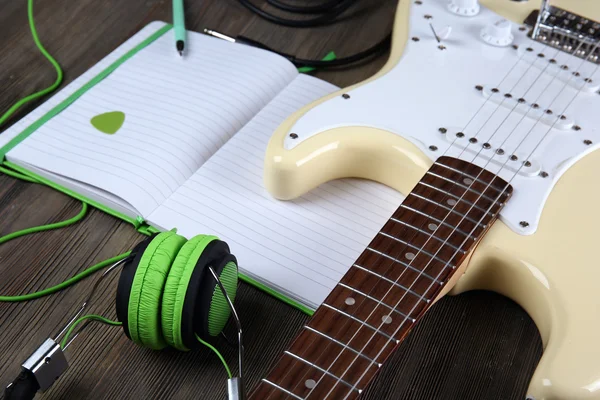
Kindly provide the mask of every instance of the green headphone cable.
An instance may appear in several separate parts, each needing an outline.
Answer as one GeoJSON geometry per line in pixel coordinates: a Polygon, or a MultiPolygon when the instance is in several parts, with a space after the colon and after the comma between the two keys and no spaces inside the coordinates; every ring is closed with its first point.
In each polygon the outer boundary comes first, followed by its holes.
{"type": "MultiPolygon", "coordinates": [[[[53,84],[41,90],[24,97],[11,106],[4,114],[0,115],[0,128],[20,108],[27,103],[49,94],[59,87],[63,78],[63,72],[61,66],[45,48],[39,38],[35,24],[33,12],[33,0],[28,0],[27,6],[29,27],[35,44],[44,57],[51,63],[56,72],[56,79],[53,84]]],[[[131,255],[130,251],[94,265],[60,284],[35,292],[23,295],[9,296],[0,296],[0,302],[21,302],[28,301],[46,296],[63,290],[84,279],[90,275],[131,255]]],[[[61,228],[77,223],[84,218],[88,210],[88,205],[82,201],[82,210],[74,217],[64,221],[25,229],[0,237],[0,244],[29,234],[61,228]]],[[[61,342],[62,349],[66,346],[69,338],[77,326],[84,321],[88,320],[95,321],[114,326],[123,325],[118,321],[114,321],[99,315],[89,314],[77,319],[69,328],[61,342]]],[[[40,183],[37,179],[0,166],[0,172],[12,177],[33,183],[40,183]]],[[[221,353],[213,346],[196,335],[197,340],[216,354],[225,367],[228,377],[232,378],[231,370],[221,353]]]]}
{"type": "Polygon", "coordinates": [[[93,314],[89,314],[81,317],[74,322],[69,328],[61,341],[60,345],[63,350],[67,345],[69,338],[77,326],[82,322],[86,320],[90,320],[100,322],[108,325],[115,326],[120,326],[123,324],[118,321],[114,321],[102,316],[93,314]]]}
{"type": "Polygon", "coordinates": [[[88,210],[88,205],[82,202],[82,207],[80,212],[75,216],[67,220],[34,227],[28,228],[0,237],[0,245],[14,239],[34,233],[57,229],[69,226],[78,222],[84,218],[88,210]]]}
{"type": "MultiPolygon", "coordinates": [[[[65,348],[69,342],[69,339],[76,327],[81,323],[88,320],[99,322],[112,326],[121,326],[122,322],[112,320],[102,316],[93,314],[89,314],[81,317],[74,322],[69,328],[61,341],[60,345],[62,349],[66,349],[65,348]]],[[[213,346],[209,343],[203,340],[197,335],[196,336],[197,340],[202,344],[208,348],[215,353],[222,363],[227,373],[229,380],[233,377],[230,369],[226,361],[220,352],[213,346]]]]}
{"type": "Polygon", "coordinates": [[[207,342],[203,340],[196,334],[195,336],[200,343],[204,345],[210,349],[216,354],[223,364],[227,372],[229,380],[230,379],[232,378],[232,374],[230,369],[227,363],[224,358],[216,348],[207,342]]]}
{"type": "MultiPolygon", "coordinates": [[[[23,295],[9,296],[0,296],[0,302],[21,302],[28,301],[43,297],[63,290],[84,279],[90,275],[130,256],[131,250],[125,253],[98,263],[67,280],[57,285],[35,292],[23,295]]],[[[82,201],[82,209],[76,216],[64,221],[25,229],[0,237],[0,245],[14,239],[30,234],[49,230],[62,228],[78,222],[84,218],[88,210],[88,205],[82,201]]],[[[121,322],[111,320],[100,315],[89,314],[77,319],[69,328],[61,342],[61,348],[65,347],[75,328],[82,322],[88,319],[114,326],[121,326],[121,322]]],[[[224,366],[230,380],[232,376],[230,368],[221,353],[212,345],[204,341],[196,335],[197,340],[216,354],[224,366]]],[[[36,179],[5,168],[0,166],[0,172],[12,177],[34,183],[39,183],[36,179]]]]}
{"type": "Polygon", "coordinates": [[[125,258],[129,256],[132,253],[130,251],[98,263],[63,282],[57,285],[35,292],[23,295],[9,296],[0,296],[0,302],[19,302],[28,301],[46,296],[58,292],[67,288],[96,272],[125,258]]]}
{"type": "Polygon", "coordinates": [[[54,67],[57,75],[54,83],[48,87],[25,97],[21,99],[11,106],[4,114],[0,116],[0,127],[21,107],[25,104],[41,97],[56,90],[61,83],[63,78],[63,72],[59,64],[47,51],[42,44],[38,36],[34,21],[33,10],[33,0],[28,0],[28,17],[29,25],[33,39],[38,49],[44,56],[54,67]]]}
{"type": "Polygon", "coordinates": [[[20,173],[4,167],[0,166],[0,172],[8,176],[10,176],[14,178],[26,181],[33,183],[41,183],[36,179],[34,178],[20,173]]]}

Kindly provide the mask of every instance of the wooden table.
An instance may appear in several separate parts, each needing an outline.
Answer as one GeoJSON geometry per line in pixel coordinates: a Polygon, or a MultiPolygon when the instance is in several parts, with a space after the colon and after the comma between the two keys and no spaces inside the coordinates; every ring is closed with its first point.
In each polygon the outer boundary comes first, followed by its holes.
{"type": "MultiPolygon", "coordinates": [[[[479,292],[441,300],[405,342],[363,398],[368,399],[524,399],[528,383],[542,352],[541,340],[534,323],[518,305],[495,294],[479,292]]],[[[204,349],[186,353],[168,350],[157,352],[137,347],[125,337],[120,328],[92,325],[67,352],[71,368],[43,398],[109,398],[122,399],[173,398],[224,399],[226,383],[223,367],[213,354],[204,349]]],[[[0,293],[5,295],[31,292],[56,284],[97,262],[132,248],[142,237],[130,225],[93,209],[83,222],[68,228],[15,240],[0,247],[0,293]]],[[[65,84],[77,77],[150,21],[171,19],[171,2],[166,0],[37,0],[34,5],[39,34],[47,48],[66,70],[65,84]]],[[[332,49],[341,57],[371,46],[391,29],[395,0],[364,1],[351,9],[343,22],[327,27],[303,30],[275,26],[253,15],[234,0],[187,0],[187,28],[195,30],[209,27],[231,35],[243,34],[276,48],[307,58],[319,58],[332,49]]],[[[3,388],[19,372],[19,364],[46,338],[57,332],[87,295],[93,281],[89,279],[58,294],[27,303],[0,305],[0,384],[3,388]]],[[[265,375],[268,368],[307,319],[306,315],[245,284],[241,284],[237,300],[246,338],[246,381],[249,388],[265,375]]],[[[0,0],[0,111],[4,111],[19,98],[48,85],[54,80],[54,72],[35,48],[27,25],[26,0],[0,0]]],[[[0,174],[0,236],[27,227],[66,219],[80,211],[80,203],[46,187],[21,182],[0,174]]],[[[354,69],[318,73],[319,77],[341,86],[352,84],[371,76],[384,64],[386,56],[354,69]]],[[[92,307],[93,312],[114,317],[115,276],[102,286],[92,307]]],[[[236,352],[221,339],[214,341],[231,365],[236,365],[236,352]]],[[[21,110],[10,122],[14,122],[36,106],[38,101],[21,110]]]]}

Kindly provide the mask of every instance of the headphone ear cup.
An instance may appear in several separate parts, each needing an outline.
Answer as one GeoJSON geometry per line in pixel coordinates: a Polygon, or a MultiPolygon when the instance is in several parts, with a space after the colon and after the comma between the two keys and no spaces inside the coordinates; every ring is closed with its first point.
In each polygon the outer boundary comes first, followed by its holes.
{"type": "Polygon", "coordinates": [[[213,242],[218,242],[218,237],[207,235],[198,235],[188,241],[182,248],[174,261],[166,281],[163,295],[161,315],[161,322],[164,338],[169,345],[179,350],[188,350],[198,345],[194,333],[194,320],[197,316],[197,300],[202,281],[205,279],[203,268],[197,267],[198,261],[206,257],[213,242]]]}
{"type": "MultiPolygon", "coordinates": [[[[224,328],[231,315],[231,311],[228,303],[218,284],[214,279],[208,270],[209,278],[204,284],[208,287],[201,289],[207,293],[212,294],[209,306],[206,328],[206,333],[211,336],[217,336],[224,328]]],[[[238,281],[238,268],[237,263],[234,257],[230,256],[224,260],[224,265],[220,268],[214,268],[216,273],[232,302],[234,302],[237,293],[238,281]]]]}
{"type": "Polygon", "coordinates": [[[130,340],[131,338],[128,326],[128,311],[129,299],[131,291],[131,287],[140,261],[145,251],[152,241],[158,234],[154,234],[154,235],[137,244],[132,251],[134,257],[125,263],[122,269],[119,279],[116,296],[116,302],[115,302],[117,318],[122,324],[123,331],[130,340]]]}
{"type": "Polygon", "coordinates": [[[185,238],[172,232],[165,232],[157,235],[146,248],[137,267],[130,291],[128,306],[128,328],[131,338],[136,344],[153,349],[160,350],[168,345],[162,335],[161,322],[161,305],[165,283],[173,262],[182,247],[186,242],[185,238]]]}

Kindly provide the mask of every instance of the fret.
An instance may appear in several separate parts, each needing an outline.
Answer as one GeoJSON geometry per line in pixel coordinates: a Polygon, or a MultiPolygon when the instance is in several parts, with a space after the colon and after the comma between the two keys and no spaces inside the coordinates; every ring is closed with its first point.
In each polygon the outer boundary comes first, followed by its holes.
{"type": "Polygon", "coordinates": [[[441,159],[434,163],[430,170],[444,176],[452,177],[455,179],[464,179],[465,176],[473,181],[474,184],[482,186],[489,186],[495,189],[497,194],[507,195],[513,190],[506,181],[498,176],[476,165],[467,163],[457,163],[456,160],[446,158],[443,160],[441,159]],[[459,173],[459,177],[455,176],[459,173]]]}
{"type": "MultiPolygon", "coordinates": [[[[304,400],[304,398],[302,397],[300,397],[289,391],[272,382],[267,379],[262,379],[262,381],[272,386],[278,390],[284,393],[288,396],[295,398],[293,399],[304,400]]],[[[268,397],[271,398],[271,396],[268,397]]]]}
{"type": "Polygon", "coordinates": [[[438,224],[445,226],[453,230],[454,232],[459,233],[469,239],[476,241],[478,239],[468,233],[463,231],[457,227],[451,225],[444,221],[438,219],[432,216],[425,214],[425,213],[410,207],[404,204],[401,204],[400,207],[408,210],[412,212],[423,216],[430,219],[438,224]]]}
{"type": "MultiPolygon", "coordinates": [[[[447,264],[450,262],[440,258],[436,255],[429,252],[423,248],[404,241],[403,240],[382,231],[377,234],[379,234],[403,244],[408,247],[412,248],[418,252],[418,254],[423,254],[442,263],[447,264]]],[[[456,267],[452,265],[448,265],[452,268],[456,267]]]]}
{"type": "MultiPolygon", "coordinates": [[[[429,204],[421,210],[441,219],[445,219],[448,224],[453,225],[459,225],[462,230],[466,232],[471,232],[472,228],[476,228],[472,235],[476,236],[486,229],[489,222],[494,221],[494,217],[490,217],[489,213],[483,212],[464,202],[457,201],[447,196],[440,192],[432,190],[423,186],[417,186],[410,195],[411,199],[406,203],[414,208],[424,202],[429,204]],[[426,211],[433,208],[433,212],[426,211]],[[429,200],[421,200],[425,198],[429,200]],[[428,205],[433,203],[433,206],[428,205]],[[447,215],[450,213],[454,215],[447,215]]],[[[491,205],[491,212],[501,209],[499,205],[491,205]]],[[[481,200],[478,204],[484,204],[481,200]]]]}
{"type": "Polygon", "coordinates": [[[440,284],[444,283],[420,270],[414,267],[408,263],[403,262],[403,261],[389,255],[383,252],[377,250],[367,246],[367,250],[376,253],[405,267],[413,271],[426,278],[430,279],[430,280],[439,284],[440,284]]]}
{"type": "MultiPolygon", "coordinates": [[[[493,220],[476,210],[465,209],[463,215],[469,215],[468,219],[447,210],[435,204],[443,201],[443,197],[437,193],[433,196],[427,196],[432,198],[433,202],[426,202],[412,195],[407,196],[402,205],[409,207],[414,210],[418,210],[429,217],[442,221],[449,226],[456,228],[472,237],[479,238],[483,232],[487,229],[487,223],[493,220]]],[[[457,207],[457,211],[463,211],[464,205],[457,207]]],[[[453,233],[441,235],[445,237],[450,237],[453,233]]]]}
{"type": "Polygon", "coordinates": [[[338,285],[343,287],[353,292],[354,293],[366,298],[375,302],[379,305],[382,305],[393,312],[396,313],[402,317],[407,319],[414,323],[417,320],[403,313],[397,309],[389,305],[381,300],[379,300],[357,289],[343,283],[339,281],[338,285]]]}
{"type": "MultiPolygon", "coordinates": [[[[452,180],[446,177],[442,176],[428,170],[427,174],[450,183],[475,194],[480,197],[493,203],[495,203],[498,201],[496,199],[474,189],[472,185],[467,186],[461,183],[452,180]]],[[[502,203],[498,203],[502,205],[502,203]]]]}
{"type": "MultiPolygon", "coordinates": [[[[383,335],[375,334],[371,329],[367,329],[359,322],[353,319],[348,318],[334,310],[321,306],[317,311],[307,325],[308,326],[352,348],[362,352],[366,357],[378,363],[383,363],[392,352],[397,342],[383,335]]],[[[299,338],[303,337],[301,332],[299,338]]],[[[295,343],[290,348],[294,347],[295,343]]]]}
{"type": "Polygon", "coordinates": [[[402,289],[404,293],[408,293],[415,297],[419,300],[424,302],[429,303],[429,299],[428,299],[422,294],[417,293],[413,289],[405,287],[405,286],[376,272],[362,266],[358,264],[353,264],[353,267],[358,268],[363,271],[372,275],[390,284],[397,288],[402,289]]]}
{"type": "Polygon", "coordinates": [[[357,399],[400,343],[439,296],[457,271],[462,267],[478,241],[494,223],[512,192],[510,185],[495,175],[475,165],[461,160],[443,156],[437,160],[335,287],[279,361],[274,369],[250,396],[248,400],[291,400],[357,399]]]}
{"type": "Polygon", "coordinates": [[[323,303],[322,306],[326,307],[339,313],[355,321],[360,323],[362,325],[369,328],[375,332],[376,333],[384,336],[390,340],[395,342],[395,339],[391,336],[384,332],[383,330],[376,327],[346,312],[340,310],[326,303],[323,303]]]}
{"type": "Polygon", "coordinates": [[[324,395],[332,388],[337,385],[336,392],[338,398],[343,398],[352,392],[360,395],[359,388],[353,388],[346,379],[341,382],[336,376],[326,369],[318,366],[302,357],[295,354],[289,351],[285,351],[281,359],[281,363],[285,368],[282,373],[278,374],[270,373],[266,380],[284,390],[277,390],[272,387],[269,387],[270,394],[258,398],[265,399],[271,399],[275,396],[278,399],[287,399],[290,393],[305,400],[309,395],[314,398],[319,398],[318,394],[324,395]]]}
{"type": "MultiPolygon", "coordinates": [[[[464,198],[464,192],[459,195],[453,193],[448,191],[443,190],[440,188],[429,184],[421,180],[416,187],[416,189],[420,185],[438,192],[451,197],[459,203],[465,203],[474,209],[487,214],[491,217],[496,217],[496,213],[491,212],[464,198]]],[[[500,205],[497,206],[500,207],[500,205]]]]}
{"type": "Polygon", "coordinates": [[[415,320],[405,314],[401,316],[388,308],[378,304],[380,303],[364,298],[358,298],[354,294],[343,288],[338,287],[332,291],[323,304],[334,309],[351,315],[358,321],[364,321],[364,323],[369,325],[384,333],[390,337],[396,339],[397,335],[401,335],[410,328],[410,324],[415,320]],[[349,303],[345,301],[351,297],[354,301],[349,303]]]}
{"type": "MultiPolygon", "coordinates": [[[[385,265],[380,265],[381,262],[377,263],[377,253],[370,252],[359,257],[358,262],[363,266],[370,266],[370,268],[392,280],[400,280],[403,285],[408,287],[417,279],[421,279],[426,286],[415,291],[421,294],[425,293],[426,289],[433,282],[439,285],[444,283],[446,278],[456,267],[455,262],[460,262],[460,258],[455,251],[447,247],[441,246],[437,243],[432,241],[422,243],[422,251],[417,251],[407,246],[403,246],[396,241],[384,235],[377,235],[377,242],[370,244],[378,249],[394,249],[394,255],[396,259],[402,259],[414,268],[403,268],[399,265],[394,265],[394,269],[390,268],[391,261],[385,265]],[[428,253],[435,255],[437,257],[431,257],[428,253]]],[[[391,230],[391,236],[397,237],[401,235],[402,231],[391,230]]],[[[424,238],[418,238],[419,242],[424,238]]]]}
{"type": "Polygon", "coordinates": [[[447,169],[454,172],[461,174],[462,177],[465,177],[470,179],[485,186],[490,186],[490,188],[494,189],[499,194],[505,191],[504,190],[503,188],[498,188],[494,185],[484,180],[480,179],[480,176],[478,176],[472,175],[466,172],[458,170],[457,169],[436,161],[436,162],[432,163],[436,166],[439,166],[447,169]]]}
{"type": "Polygon", "coordinates": [[[304,359],[303,358],[288,351],[284,351],[284,353],[298,360],[307,364],[312,367],[329,376],[344,384],[353,390],[357,390],[360,394],[361,390],[357,389],[351,384],[345,381],[341,378],[334,375],[327,370],[324,369],[304,359]]]}
{"type": "Polygon", "coordinates": [[[416,231],[421,234],[426,235],[427,238],[431,238],[439,242],[443,245],[447,246],[451,248],[457,252],[463,254],[468,253],[464,250],[455,246],[451,243],[449,243],[447,239],[445,240],[438,237],[431,232],[427,232],[419,228],[393,217],[389,220],[402,225],[403,225],[411,229],[416,231]]]}
{"type": "MultiPolygon", "coordinates": [[[[348,348],[348,346],[331,341],[309,330],[304,330],[288,350],[289,355],[301,358],[304,362],[321,372],[327,371],[330,377],[335,378],[340,378],[350,386],[359,390],[365,388],[359,384],[358,377],[364,373],[373,374],[377,373],[380,367],[380,363],[375,363],[366,357],[362,357],[348,348]]],[[[370,331],[368,334],[373,335],[370,331]]]]}
{"type": "Polygon", "coordinates": [[[371,359],[364,354],[337,340],[313,328],[309,326],[305,325],[304,328],[312,332],[321,336],[326,339],[335,343],[351,351],[357,355],[365,359],[371,363],[379,367],[381,367],[383,364],[375,361],[371,359]]]}
{"type": "Polygon", "coordinates": [[[432,200],[422,196],[418,194],[413,191],[408,196],[413,196],[419,198],[419,199],[435,205],[455,214],[479,226],[484,229],[488,227],[479,221],[473,219],[467,215],[461,213],[454,208],[452,208],[432,200]]]}
{"type": "Polygon", "coordinates": [[[399,213],[398,217],[404,219],[404,224],[391,220],[383,226],[376,245],[376,249],[389,249],[394,248],[394,255],[408,260],[414,258],[410,263],[420,270],[424,269],[430,276],[438,277],[440,266],[446,267],[445,263],[452,267],[457,266],[468,247],[467,245],[473,243],[463,236],[454,232],[450,228],[432,223],[425,223],[420,231],[408,228],[406,224],[410,224],[412,218],[423,218],[410,212],[399,213]],[[435,240],[431,237],[443,233],[445,240],[435,240]],[[394,237],[411,245],[403,247],[394,237]]]}

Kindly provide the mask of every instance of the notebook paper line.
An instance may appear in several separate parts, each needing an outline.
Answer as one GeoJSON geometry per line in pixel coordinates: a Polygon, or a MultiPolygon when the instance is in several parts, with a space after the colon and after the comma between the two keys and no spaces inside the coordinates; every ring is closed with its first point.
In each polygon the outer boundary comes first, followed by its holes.
{"type": "MultiPolygon", "coordinates": [[[[139,185],[135,180],[131,180],[121,175],[119,175],[111,171],[86,164],[82,164],[89,167],[101,169],[103,172],[121,180],[126,181],[130,185],[135,186],[148,195],[153,202],[155,208],[160,204],[153,195],[144,187],[139,185]]],[[[34,144],[23,144],[23,143],[19,146],[25,146],[37,152],[41,155],[46,154],[46,150],[37,148],[34,144]]],[[[74,161],[58,155],[53,156],[73,164],[73,168],[76,168],[78,164],[72,162],[74,161]]]]}
{"type": "MultiPolygon", "coordinates": [[[[242,245],[247,248],[253,250],[253,248],[248,247],[242,243],[253,243],[268,250],[268,251],[273,252],[293,263],[299,264],[298,262],[271,248],[266,248],[262,243],[258,242],[252,237],[238,232],[239,235],[243,237],[243,240],[237,240],[225,234],[219,236],[230,243],[231,247],[242,245]],[[235,242],[235,245],[231,244],[235,242]]],[[[204,219],[209,219],[218,225],[223,225],[223,221],[217,221],[212,219],[209,215],[201,214],[202,221],[188,215],[184,216],[193,220],[198,224],[205,225],[212,232],[216,232],[216,226],[207,226],[204,219]]],[[[338,275],[335,277],[331,277],[322,274],[322,270],[318,270],[302,265],[306,268],[312,271],[315,275],[311,275],[326,278],[334,285],[339,280],[338,275]]],[[[300,273],[296,270],[280,264],[284,268],[316,283],[326,288],[330,288],[330,287],[316,280],[309,275],[305,275],[300,273]]],[[[178,213],[178,211],[168,206],[163,206],[173,212],[178,213]]]]}
{"type": "MultiPolygon", "coordinates": [[[[321,216],[336,223],[344,223],[347,216],[335,207],[328,207],[322,202],[315,201],[313,197],[319,197],[329,204],[333,204],[330,200],[316,195],[317,188],[310,192],[301,196],[298,199],[291,201],[296,205],[300,207],[305,207],[303,202],[313,203],[314,204],[318,203],[321,209],[325,210],[327,215],[323,214],[321,216]],[[342,219],[331,220],[330,216],[336,216],[342,219]]],[[[377,226],[376,222],[367,218],[366,216],[362,216],[354,215],[355,218],[352,222],[352,224],[359,224],[362,229],[367,230],[372,229],[372,226],[377,226]],[[360,222],[356,219],[356,218],[360,218],[360,222]]],[[[241,177],[236,175],[236,171],[232,170],[229,165],[229,161],[226,163],[219,159],[215,159],[214,164],[218,165],[221,170],[227,170],[233,174],[224,176],[226,179],[235,180],[241,179],[241,177]]],[[[255,175],[258,179],[251,179],[247,182],[255,188],[254,192],[259,193],[263,191],[261,175],[255,175]]],[[[214,168],[212,164],[206,164],[204,168],[214,172],[219,173],[212,168],[214,168]]],[[[235,164],[242,168],[244,167],[241,165],[235,164]]],[[[245,183],[239,183],[243,185],[245,183]]]]}
{"type": "MultiPolygon", "coordinates": [[[[245,142],[245,136],[240,136],[230,143],[223,151],[230,154],[232,159],[240,159],[242,156],[244,160],[244,167],[247,167],[250,162],[257,169],[252,171],[249,167],[245,170],[256,176],[258,180],[262,179],[263,173],[263,162],[256,153],[249,151],[247,147],[238,146],[238,142],[245,142]],[[243,154],[231,151],[231,149],[236,149],[243,154]]],[[[355,202],[350,200],[351,193],[347,192],[350,196],[340,197],[336,195],[332,196],[327,196],[334,194],[328,188],[333,187],[330,185],[321,185],[310,192],[312,194],[337,207],[348,209],[341,204],[333,201],[342,202],[347,202],[352,204],[351,208],[358,207],[364,208],[364,198],[362,202],[355,202]],[[325,196],[319,195],[325,191],[325,196]]],[[[379,212],[369,207],[365,211],[378,217],[385,217],[389,218],[389,209],[374,203],[370,203],[369,206],[374,206],[378,208],[379,212]]],[[[263,153],[265,149],[261,149],[263,153]]],[[[257,148],[253,145],[248,145],[257,148]]],[[[306,196],[301,197],[306,199],[306,196]]]]}
{"type": "MultiPolygon", "coordinates": [[[[90,138],[76,136],[78,131],[69,125],[72,121],[63,125],[62,131],[58,131],[51,128],[47,129],[55,135],[53,139],[59,139],[60,144],[71,146],[83,150],[87,150],[91,145],[95,148],[94,153],[98,155],[103,155],[110,159],[116,160],[118,165],[128,164],[134,167],[127,170],[150,171],[166,186],[171,193],[192,175],[194,171],[186,174],[170,164],[166,164],[168,160],[164,159],[165,163],[148,163],[148,157],[143,155],[149,152],[139,152],[133,151],[136,147],[132,146],[124,147],[110,146],[111,142],[99,141],[95,141],[90,138]],[[182,178],[178,179],[170,173],[175,172],[179,174],[182,178]],[[98,149],[107,149],[108,153],[104,151],[98,151],[98,149]],[[165,182],[164,177],[168,178],[170,183],[165,182]],[[140,163],[131,161],[139,159],[140,163]],[[169,169],[165,169],[168,165],[169,169]]],[[[57,142],[54,140],[50,141],[41,137],[37,141],[44,144],[53,143],[57,142]]],[[[99,159],[91,158],[97,161],[101,161],[99,159]]]]}
{"type": "MultiPolygon", "coordinates": [[[[296,227],[288,228],[286,231],[280,232],[276,229],[270,228],[260,220],[249,216],[247,217],[258,225],[268,228],[291,240],[295,240],[297,234],[309,242],[308,246],[313,246],[322,247],[328,251],[332,251],[338,255],[335,257],[346,257],[346,253],[339,250],[329,248],[322,244],[327,241],[333,240],[309,229],[305,225],[301,225],[301,217],[296,222],[296,227]],[[313,236],[309,236],[298,229],[298,227],[308,230],[313,236]]],[[[253,204],[255,211],[260,214],[263,220],[269,221],[269,225],[278,225],[280,218],[288,218],[290,217],[273,209],[268,209],[263,205],[250,200],[253,204]]],[[[219,187],[213,184],[209,185],[200,182],[198,185],[208,190],[217,191],[223,198],[227,198],[238,207],[246,208],[250,206],[246,198],[243,203],[234,199],[236,193],[230,189],[219,187]],[[219,189],[226,189],[231,193],[223,193],[219,189]]],[[[185,190],[190,190],[195,195],[201,194],[188,187],[182,188],[181,194],[189,199],[195,198],[185,195],[185,190]]],[[[244,217],[245,214],[232,207],[228,207],[229,211],[244,217]]],[[[322,256],[328,258],[333,262],[337,262],[324,252],[318,252],[322,256]]],[[[345,245],[343,241],[337,241],[337,243],[342,245],[348,250],[352,249],[345,245]]],[[[350,258],[348,262],[353,262],[350,258]]]]}

